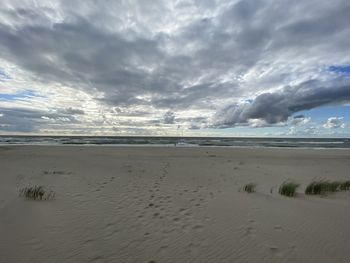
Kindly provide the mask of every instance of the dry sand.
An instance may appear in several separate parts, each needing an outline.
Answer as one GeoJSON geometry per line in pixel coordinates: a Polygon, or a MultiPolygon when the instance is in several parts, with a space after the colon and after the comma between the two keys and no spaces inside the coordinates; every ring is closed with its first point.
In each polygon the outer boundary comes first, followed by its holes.
{"type": "Polygon", "coordinates": [[[303,192],[307,183],[315,178],[350,179],[350,150],[240,149],[218,148],[116,147],[52,147],[18,146],[0,148],[0,262],[8,263],[35,262],[217,262],[350,262],[350,192],[341,192],[324,196],[305,196],[303,192]],[[38,183],[56,192],[55,201],[30,201],[18,196],[18,188],[38,183]],[[297,197],[291,198],[278,195],[278,187],[286,178],[302,183],[297,197]],[[258,184],[256,193],[249,194],[240,190],[243,184],[253,182],[258,184]]]}

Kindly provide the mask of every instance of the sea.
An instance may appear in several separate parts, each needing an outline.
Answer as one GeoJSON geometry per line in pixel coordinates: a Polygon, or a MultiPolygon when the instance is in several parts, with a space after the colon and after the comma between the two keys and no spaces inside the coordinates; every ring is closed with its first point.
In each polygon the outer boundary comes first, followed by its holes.
{"type": "Polygon", "coordinates": [[[241,147],[252,148],[256,147],[285,148],[308,148],[325,149],[329,148],[336,149],[350,149],[350,138],[284,138],[230,137],[133,137],[127,136],[123,137],[117,136],[106,137],[94,136],[0,136],[0,145],[68,145],[91,146],[157,146],[180,147],[200,147],[204,146],[219,147],[241,147]]]}

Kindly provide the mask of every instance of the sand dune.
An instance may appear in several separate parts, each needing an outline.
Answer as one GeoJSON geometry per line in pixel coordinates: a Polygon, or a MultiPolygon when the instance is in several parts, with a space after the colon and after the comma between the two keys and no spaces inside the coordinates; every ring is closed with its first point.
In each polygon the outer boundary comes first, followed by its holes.
{"type": "Polygon", "coordinates": [[[350,150],[240,149],[218,148],[116,147],[51,147],[19,146],[15,147],[0,147],[0,262],[221,262],[349,262],[350,254],[349,244],[350,240],[350,192],[342,192],[321,196],[307,196],[303,194],[305,187],[313,178],[325,178],[337,180],[350,180],[350,150]],[[18,196],[18,189],[31,184],[40,184],[56,193],[55,199],[50,201],[30,201],[18,196]],[[278,186],[289,178],[301,184],[296,197],[288,198],[278,194],[278,186]],[[242,191],[242,186],[250,182],[258,183],[256,192],[251,194],[242,191]]]}

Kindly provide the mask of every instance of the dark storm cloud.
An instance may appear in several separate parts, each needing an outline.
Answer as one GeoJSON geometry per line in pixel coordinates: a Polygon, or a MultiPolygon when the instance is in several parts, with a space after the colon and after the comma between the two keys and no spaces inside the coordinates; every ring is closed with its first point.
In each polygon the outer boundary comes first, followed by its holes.
{"type": "MultiPolygon", "coordinates": [[[[231,99],[236,102],[243,98],[254,98],[257,91],[260,95],[250,104],[239,105],[235,104],[217,112],[215,125],[221,127],[245,124],[251,119],[261,119],[270,124],[286,121],[289,116],[298,111],[333,103],[342,103],[348,95],[347,85],[339,86],[341,81],[335,81],[336,93],[317,80],[296,87],[292,86],[275,93],[265,93],[266,90],[295,80],[300,72],[311,70],[316,66],[350,62],[349,50],[350,42],[350,2],[345,0],[325,1],[257,1],[253,0],[235,1],[192,1],[171,3],[167,1],[119,1],[102,3],[98,1],[71,1],[54,1],[56,10],[50,5],[33,7],[20,1],[7,1],[0,9],[0,57],[26,71],[33,80],[48,84],[52,83],[83,90],[95,96],[97,101],[118,109],[124,113],[131,112],[127,107],[138,106],[150,106],[154,108],[174,112],[189,109],[216,111],[221,105],[221,101],[231,99]],[[262,67],[261,72],[270,72],[263,78],[256,77],[252,82],[244,80],[245,75],[255,71],[257,67],[262,67]],[[292,68],[272,71],[274,60],[281,61],[292,68]]],[[[67,109],[66,114],[80,114],[73,109],[67,109]]],[[[165,115],[164,121],[170,123],[175,119],[167,120],[165,115]]],[[[143,109],[136,113],[143,115],[143,109]]]]}
{"type": "Polygon", "coordinates": [[[161,54],[158,50],[156,41],[142,39],[128,40],[117,34],[112,35],[102,32],[83,19],[74,22],[57,24],[50,28],[41,25],[31,26],[25,26],[14,31],[10,27],[0,26],[0,46],[2,53],[9,60],[24,68],[33,72],[44,81],[53,81],[68,85],[81,85],[86,89],[92,88],[108,93],[105,98],[113,101],[117,104],[129,100],[142,89],[144,85],[151,81],[148,75],[134,67],[133,63],[152,65],[153,61],[161,60],[161,54]]]}
{"type": "MultiPolygon", "coordinates": [[[[242,125],[249,123],[249,120],[260,119],[264,121],[268,124],[274,124],[282,122],[286,122],[289,117],[293,114],[300,111],[307,110],[326,105],[346,103],[350,101],[350,78],[346,78],[344,79],[338,79],[331,82],[323,82],[315,80],[308,81],[301,84],[296,87],[286,87],[281,91],[273,93],[264,93],[258,96],[251,103],[238,104],[230,105],[217,113],[214,119],[214,126],[221,127],[232,127],[236,125],[242,125]]],[[[295,117],[296,118],[303,118],[302,114],[295,117]]]]}

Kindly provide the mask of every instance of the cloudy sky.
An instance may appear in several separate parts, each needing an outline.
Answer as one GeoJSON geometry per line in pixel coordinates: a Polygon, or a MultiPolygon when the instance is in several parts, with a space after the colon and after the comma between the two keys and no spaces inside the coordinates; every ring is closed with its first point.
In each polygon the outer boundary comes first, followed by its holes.
{"type": "Polygon", "coordinates": [[[2,0],[0,7],[0,134],[64,134],[109,135],[268,136],[350,136],[350,0],[206,0],[162,1],[158,0],[84,1],[69,0],[51,1],[2,0]]]}

